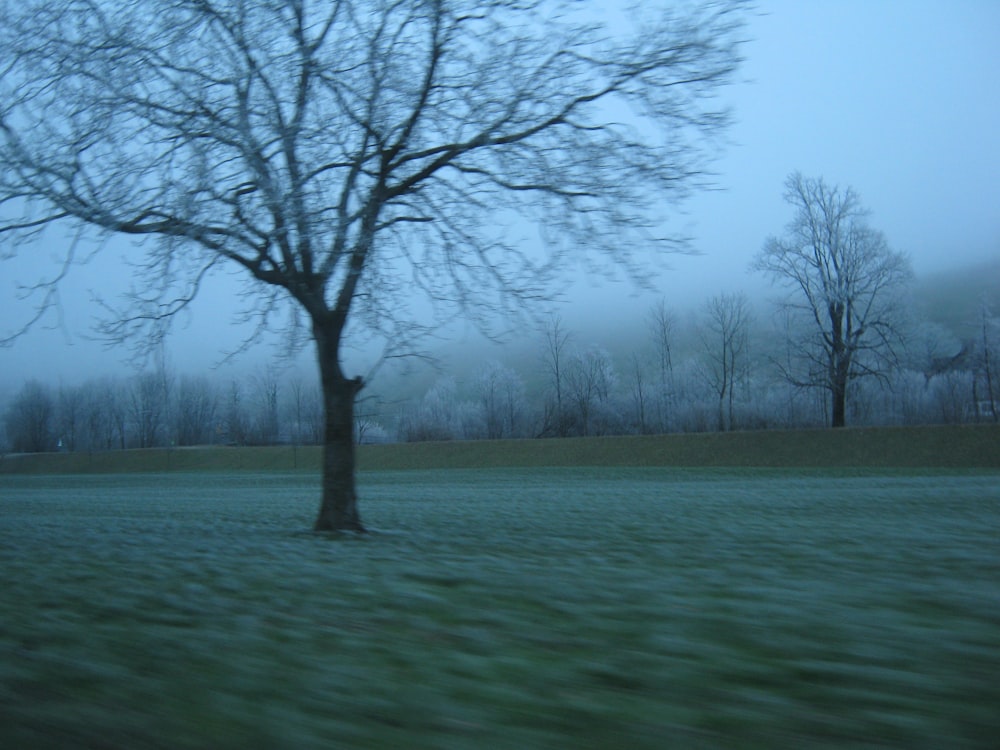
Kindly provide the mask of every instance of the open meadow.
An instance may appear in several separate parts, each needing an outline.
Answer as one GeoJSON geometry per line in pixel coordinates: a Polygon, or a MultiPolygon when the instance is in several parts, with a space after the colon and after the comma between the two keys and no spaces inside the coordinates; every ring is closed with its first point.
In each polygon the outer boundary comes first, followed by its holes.
{"type": "Polygon", "coordinates": [[[0,748],[406,748],[996,747],[1000,724],[1000,478],[998,470],[549,467],[361,472],[362,514],[375,533],[363,537],[310,534],[319,481],[313,472],[182,472],[154,474],[0,476],[0,748]]]}

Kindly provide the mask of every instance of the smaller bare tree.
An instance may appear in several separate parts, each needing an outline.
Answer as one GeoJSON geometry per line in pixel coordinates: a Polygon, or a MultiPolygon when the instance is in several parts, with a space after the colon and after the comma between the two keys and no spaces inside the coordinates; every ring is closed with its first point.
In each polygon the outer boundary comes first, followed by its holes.
{"type": "Polygon", "coordinates": [[[54,446],[53,431],[56,408],[51,388],[36,380],[28,380],[13,397],[4,416],[4,422],[7,428],[7,436],[12,450],[18,453],[40,453],[51,450],[54,446]]]}
{"type": "Polygon", "coordinates": [[[369,393],[359,399],[355,415],[355,433],[357,444],[385,442],[387,438],[386,432],[382,422],[383,401],[380,395],[376,393],[369,393]]]}
{"type": "Polygon", "coordinates": [[[306,432],[304,425],[306,399],[305,386],[300,377],[295,377],[289,381],[287,390],[288,398],[286,408],[288,415],[288,420],[291,424],[289,432],[293,447],[296,447],[303,442],[307,442],[305,438],[306,432]]]}
{"type": "Polygon", "coordinates": [[[501,439],[515,436],[519,428],[524,392],[524,385],[517,373],[510,368],[497,361],[489,361],[484,364],[475,378],[473,386],[482,427],[483,436],[489,439],[501,439]]]}
{"type": "Polygon", "coordinates": [[[106,400],[104,396],[105,380],[89,380],[80,387],[82,406],[82,430],[83,442],[88,450],[110,449],[115,445],[111,410],[106,407],[106,400]]]}
{"type": "Polygon", "coordinates": [[[657,396],[656,405],[659,431],[666,432],[669,428],[671,411],[673,410],[673,402],[675,387],[672,349],[675,335],[675,315],[666,305],[662,299],[648,313],[648,324],[652,336],[657,365],[657,396]]]}
{"type": "Polygon", "coordinates": [[[645,368],[638,354],[633,353],[629,360],[632,390],[631,394],[634,408],[634,425],[639,434],[647,434],[649,430],[647,415],[648,387],[646,380],[645,368]]]}
{"type": "Polygon", "coordinates": [[[848,386],[854,378],[865,376],[884,377],[896,360],[901,329],[899,293],[912,276],[907,256],[891,250],[884,235],[867,224],[867,214],[855,190],[831,187],[821,179],[808,179],[795,172],[786,181],[785,200],[796,210],[784,236],[768,238],[752,266],[788,288],[791,294],[781,303],[798,321],[794,360],[783,375],[798,386],[823,388],[830,393],[832,427],[845,426],[848,386]]]}
{"type": "Polygon", "coordinates": [[[585,436],[606,433],[609,426],[607,418],[613,388],[617,379],[610,355],[603,348],[592,346],[585,350],[577,352],[570,358],[566,372],[566,381],[569,400],[573,404],[578,433],[585,436]]]}
{"type": "Polygon", "coordinates": [[[56,416],[57,445],[60,449],[75,451],[80,448],[81,439],[84,435],[84,415],[85,403],[84,392],[81,387],[61,385],[58,390],[56,416]]]}
{"type": "Polygon", "coordinates": [[[169,419],[171,383],[171,378],[163,368],[139,373],[133,380],[128,390],[126,406],[132,427],[136,448],[148,448],[163,444],[167,438],[166,434],[169,419]]]}
{"type": "Polygon", "coordinates": [[[544,345],[542,356],[543,366],[550,383],[551,396],[546,404],[542,430],[542,434],[554,434],[562,438],[568,431],[568,423],[564,399],[565,371],[567,354],[566,350],[571,338],[560,317],[554,316],[548,320],[543,329],[544,345]]]}
{"type": "Polygon", "coordinates": [[[749,327],[751,320],[750,305],[744,293],[724,293],[713,297],[707,302],[704,313],[705,321],[701,334],[709,380],[718,400],[718,416],[717,427],[719,431],[733,429],[736,385],[740,374],[747,369],[749,327]]]}
{"type": "Polygon", "coordinates": [[[1000,320],[992,314],[988,300],[984,294],[980,307],[980,314],[978,338],[978,355],[975,359],[977,376],[974,380],[975,413],[977,420],[989,419],[995,422],[1000,421],[997,404],[996,340],[1000,331],[1000,320]],[[982,388],[978,385],[981,380],[982,388]]]}
{"type": "Polygon", "coordinates": [[[178,390],[176,416],[176,440],[179,445],[199,445],[213,442],[219,403],[218,391],[205,376],[186,376],[180,379],[178,390]]]}
{"type": "Polygon", "coordinates": [[[9,443],[13,452],[45,452],[53,449],[53,424],[55,416],[55,401],[49,387],[36,380],[32,380],[25,383],[12,399],[5,413],[5,425],[9,443]]]}
{"type": "Polygon", "coordinates": [[[246,412],[243,390],[238,380],[233,379],[226,395],[224,422],[228,443],[232,445],[244,445],[248,442],[249,432],[248,418],[246,412]]]}
{"type": "Polygon", "coordinates": [[[281,429],[279,411],[279,374],[273,366],[268,365],[260,372],[251,378],[253,415],[251,420],[250,435],[252,442],[264,445],[273,445],[279,441],[281,429]]]}

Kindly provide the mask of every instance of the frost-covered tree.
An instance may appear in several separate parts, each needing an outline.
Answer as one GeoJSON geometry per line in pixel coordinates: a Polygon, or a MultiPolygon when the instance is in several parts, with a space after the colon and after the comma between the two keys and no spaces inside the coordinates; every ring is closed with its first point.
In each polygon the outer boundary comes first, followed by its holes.
{"type": "MultiPolygon", "coordinates": [[[[728,115],[714,95],[738,67],[744,13],[742,0],[689,4],[651,2],[605,23],[599,5],[558,0],[277,0],[221,3],[204,0],[22,0],[0,3],[0,230],[5,248],[36,247],[43,231],[92,229],[99,234],[148,238],[133,299],[112,309],[104,334],[153,342],[221,265],[240,270],[247,283],[248,313],[265,325],[275,311],[294,310],[293,326],[315,343],[325,414],[322,501],[314,528],[363,530],[355,490],[354,404],[364,382],[345,370],[342,356],[347,339],[374,334],[396,341],[419,322],[409,302],[416,291],[482,320],[485,312],[549,295],[553,272],[591,258],[608,258],[637,275],[652,251],[677,249],[676,237],[663,225],[668,206],[698,185],[728,115]],[[542,251],[523,241],[532,222],[545,238],[542,251]]],[[[33,284],[41,317],[57,282],[33,284]]],[[[71,265],[79,243],[49,241],[66,248],[65,266],[71,265]]]]}
{"type": "Polygon", "coordinates": [[[544,339],[541,360],[547,383],[548,392],[545,404],[542,429],[542,434],[553,434],[560,437],[566,436],[568,429],[567,407],[564,399],[564,395],[568,353],[567,348],[572,337],[560,317],[554,316],[545,323],[542,331],[544,339]]]}
{"type": "Polygon", "coordinates": [[[523,381],[514,370],[497,361],[488,361],[481,367],[473,382],[475,401],[482,427],[482,435],[488,439],[500,439],[516,436],[519,429],[524,408],[524,396],[525,390],[523,381]]]}
{"type": "Polygon", "coordinates": [[[568,399],[573,408],[577,431],[580,435],[602,434],[607,433],[617,421],[612,404],[612,395],[617,382],[617,377],[612,358],[606,350],[598,346],[591,346],[584,350],[573,353],[568,360],[566,371],[566,390],[568,399]]]}
{"type": "Polygon", "coordinates": [[[451,440],[465,437],[465,427],[470,422],[474,408],[469,402],[459,400],[457,383],[454,377],[444,375],[434,383],[416,406],[405,412],[402,416],[399,430],[401,438],[406,441],[451,440]]]}
{"type": "Polygon", "coordinates": [[[795,211],[783,237],[768,237],[753,266],[790,290],[782,305],[799,320],[794,357],[784,375],[796,385],[824,388],[830,396],[832,427],[845,426],[848,387],[853,379],[868,375],[883,377],[896,358],[901,329],[899,293],[912,276],[907,256],[891,249],[884,235],[868,225],[866,212],[855,190],[828,186],[821,178],[811,179],[794,172],[786,181],[785,199],[795,211]]]}
{"type": "Polygon", "coordinates": [[[659,431],[667,431],[670,426],[674,404],[675,391],[673,353],[676,333],[676,316],[662,299],[652,307],[648,313],[647,322],[652,339],[656,361],[657,387],[656,405],[659,431]]]}
{"type": "Polygon", "coordinates": [[[748,367],[749,347],[749,328],[751,321],[750,304],[744,293],[724,293],[713,297],[705,305],[701,335],[709,382],[718,399],[718,418],[717,427],[719,431],[733,428],[735,395],[738,380],[748,367]]]}

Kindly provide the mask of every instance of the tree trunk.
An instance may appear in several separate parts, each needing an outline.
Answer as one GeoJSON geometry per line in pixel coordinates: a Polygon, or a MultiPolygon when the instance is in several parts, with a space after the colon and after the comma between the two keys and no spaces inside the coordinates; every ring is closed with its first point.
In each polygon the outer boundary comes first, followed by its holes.
{"type": "Polygon", "coordinates": [[[831,427],[840,428],[846,426],[846,406],[847,392],[850,376],[853,353],[846,345],[843,339],[842,312],[839,312],[834,318],[833,332],[834,344],[829,363],[829,383],[831,394],[831,401],[832,412],[831,427]]]}
{"type": "Polygon", "coordinates": [[[361,378],[347,379],[343,374],[337,357],[336,336],[325,335],[314,328],[316,339],[324,407],[324,440],[322,474],[322,500],[314,531],[347,531],[364,532],[357,506],[355,478],[356,446],[354,438],[354,409],[356,397],[362,386],[361,378]]]}
{"type": "Polygon", "coordinates": [[[834,428],[844,427],[846,424],[846,383],[842,383],[838,381],[832,384],[831,388],[832,402],[832,413],[831,426],[834,428]]]}

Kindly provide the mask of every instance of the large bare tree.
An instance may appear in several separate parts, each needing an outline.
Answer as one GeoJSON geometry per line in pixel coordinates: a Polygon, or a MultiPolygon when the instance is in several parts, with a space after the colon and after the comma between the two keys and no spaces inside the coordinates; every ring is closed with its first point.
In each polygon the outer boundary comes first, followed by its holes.
{"type": "Polygon", "coordinates": [[[884,235],[867,224],[867,213],[854,189],[829,186],[820,178],[807,178],[796,172],[787,177],[785,199],[796,211],[783,237],[768,237],[753,266],[791,290],[783,307],[800,320],[805,335],[795,343],[795,363],[785,370],[785,376],[796,385],[827,389],[831,400],[831,427],[845,426],[848,385],[855,378],[868,375],[884,376],[890,364],[895,361],[901,326],[899,293],[911,276],[910,264],[905,254],[891,250],[884,235]]]}
{"type": "MultiPolygon", "coordinates": [[[[363,380],[344,371],[342,355],[347,336],[401,336],[413,321],[410,302],[414,289],[475,314],[548,294],[550,277],[570,255],[600,250],[635,272],[649,252],[677,247],[663,223],[667,206],[699,184],[727,114],[714,95],[738,68],[743,11],[740,0],[701,3],[680,12],[648,2],[604,22],[602,4],[548,0],[129,0],[11,0],[0,3],[0,226],[6,254],[58,226],[157,239],[143,249],[148,278],[127,306],[114,306],[105,334],[157,336],[221,263],[243,268],[251,311],[263,321],[286,301],[315,343],[325,406],[323,496],[316,529],[361,529],[354,478],[353,408],[363,380]]],[[[52,284],[35,288],[43,310],[52,284]]],[[[67,266],[79,247],[67,241],[67,266]]]]}

